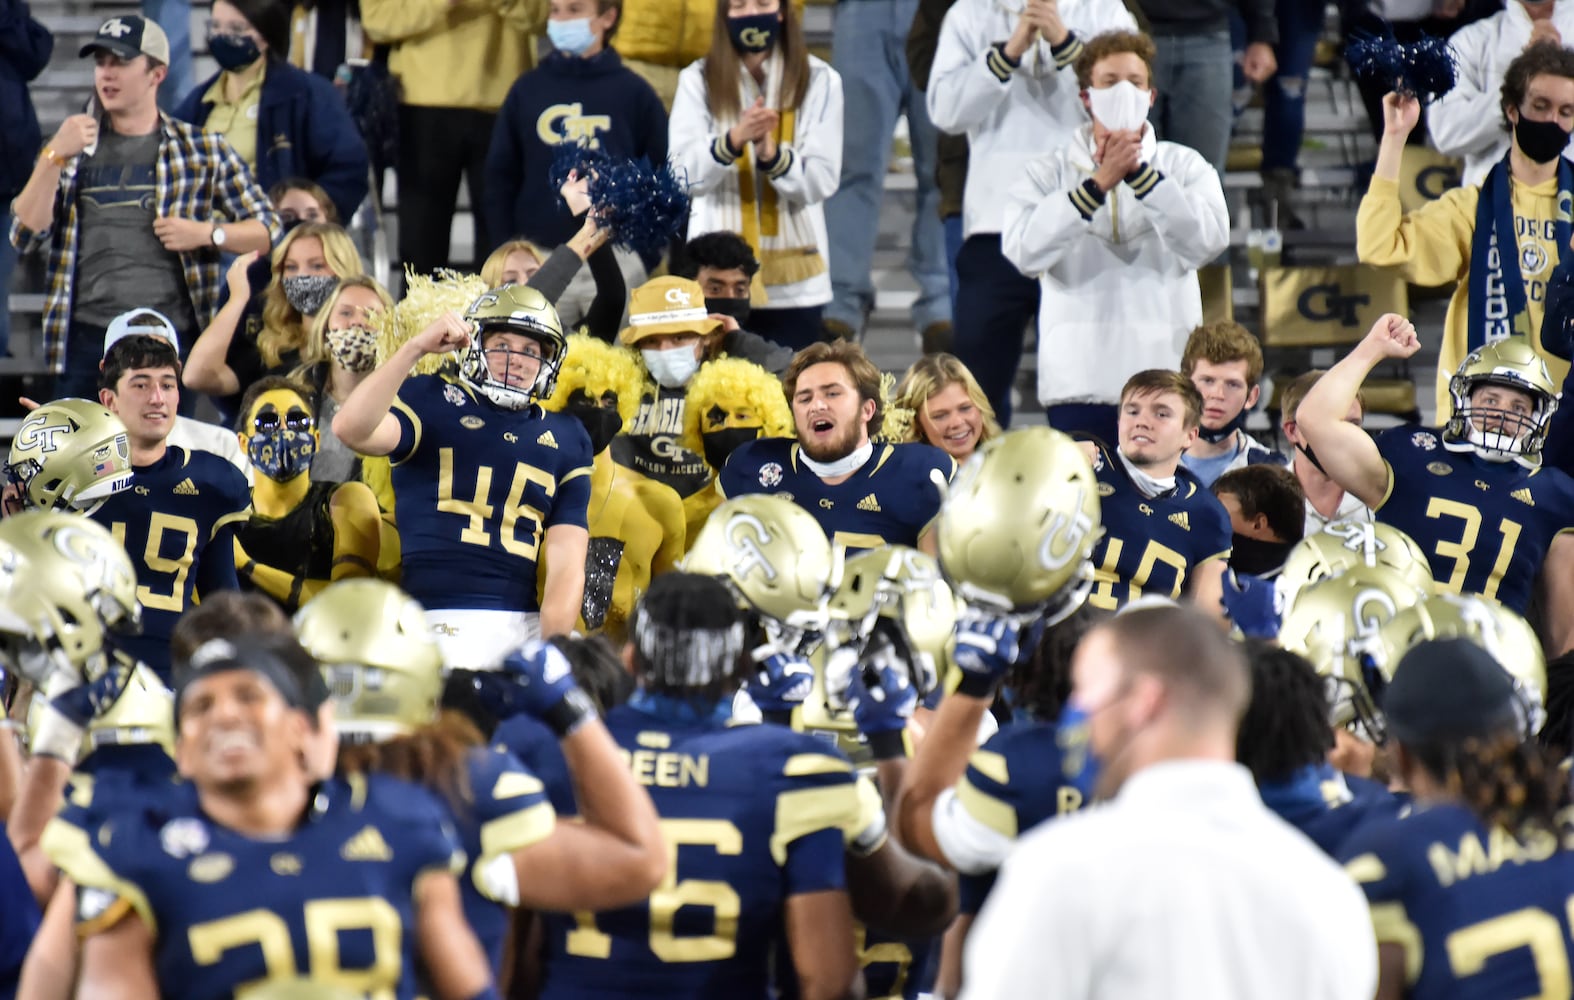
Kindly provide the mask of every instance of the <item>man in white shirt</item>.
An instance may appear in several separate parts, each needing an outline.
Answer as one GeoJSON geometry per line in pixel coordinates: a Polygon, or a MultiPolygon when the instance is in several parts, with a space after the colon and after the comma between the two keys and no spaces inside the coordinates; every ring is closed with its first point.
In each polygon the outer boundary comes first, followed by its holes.
{"type": "MultiPolygon", "coordinates": [[[[1439,151],[1465,160],[1461,183],[1466,186],[1480,183],[1494,164],[1503,158],[1509,148],[1509,129],[1500,109],[1502,101],[1501,89],[1508,65],[1530,45],[1546,40],[1565,46],[1574,44],[1574,3],[1551,0],[1507,0],[1503,11],[1465,27],[1448,39],[1457,66],[1456,86],[1427,109],[1428,134],[1439,151]]],[[[1574,159],[1574,152],[1566,150],[1564,155],[1574,159]]]]}
{"type": "MultiPolygon", "coordinates": [[[[1296,417],[1300,403],[1325,372],[1314,369],[1299,376],[1281,394],[1282,430],[1286,439],[1294,446],[1291,465],[1305,495],[1305,521],[1303,537],[1322,531],[1330,522],[1352,520],[1371,523],[1374,519],[1372,511],[1353,494],[1349,493],[1325,473],[1297,423],[1296,417]]],[[[1344,418],[1346,422],[1360,426],[1363,418],[1364,401],[1359,394],[1344,418]]]]}
{"type": "Polygon", "coordinates": [[[1006,861],[993,893],[968,937],[964,1000],[1001,997],[1110,998],[1164,997],[1168,1000],[1371,1000],[1378,979],[1376,947],[1360,890],[1335,863],[1263,805],[1249,772],[1235,761],[1236,735],[1251,689],[1243,652],[1210,620],[1191,608],[1133,609],[1092,630],[1074,654],[1072,706],[1085,714],[1090,748],[1101,769],[1096,793],[1114,800],[1100,809],[1059,818],[1024,837],[1006,861]]]}

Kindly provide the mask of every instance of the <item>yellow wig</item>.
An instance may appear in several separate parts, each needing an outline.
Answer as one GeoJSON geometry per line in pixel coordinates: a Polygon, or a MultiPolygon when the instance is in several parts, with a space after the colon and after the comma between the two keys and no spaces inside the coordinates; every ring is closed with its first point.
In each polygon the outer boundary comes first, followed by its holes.
{"type": "Polygon", "coordinates": [[[743,359],[725,357],[705,363],[693,377],[686,390],[685,420],[682,445],[696,455],[704,455],[702,429],[710,429],[710,422],[705,416],[717,407],[732,417],[731,427],[759,426],[763,437],[785,437],[793,435],[793,420],[780,380],[755,363],[743,359]]]}
{"type": "Polygon", "coordinates": [[[618,400],[617,408],[625,428],[632,426],[640,406],[644,374],[638,355],[628,349],[612,345],[583,333],[567,337],[567,349],[552,396],[541,403],[546,410],[560,412],[576,390],[583,390],[592,401],[599,401],[608,390],[615,393],[618,400]]]}
{"type": "MultiPolygon", "coordinates": [[[[462,315],[476,299],[488,290],[484,282],[477,276],[444,269],[437,279],[406,272],[406,294],[392,312],[378,315],[379,352],[378,363],[383,364],[407,341],[418,334],[445,312],[452,311],[462,315]]],[[[426,374],[437,372],[449,358],[443,355],[426,355],[416,366],[416,372],[426,374]]]]}

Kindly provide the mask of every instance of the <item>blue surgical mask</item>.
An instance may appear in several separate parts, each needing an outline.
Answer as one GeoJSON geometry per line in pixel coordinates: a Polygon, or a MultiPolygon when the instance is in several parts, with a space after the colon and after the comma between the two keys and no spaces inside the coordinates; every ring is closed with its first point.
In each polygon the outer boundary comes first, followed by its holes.
{"type": "Polygon", "coordinates": [[[547,32],[549,40],[556,50],[577,56],[581,55],[595,43],[596,37],[590,27],[591,19],[589,17],[564,20],[549,20],[547,24],[547,32]]]}
{"type": "Polygon", "coordinates": [[[658,384],[666,388],[679,388],[687,384],[699,368],[700,363],[692,343],[662,350],[642,349],[640,353],[647,369],[658,384]]]}

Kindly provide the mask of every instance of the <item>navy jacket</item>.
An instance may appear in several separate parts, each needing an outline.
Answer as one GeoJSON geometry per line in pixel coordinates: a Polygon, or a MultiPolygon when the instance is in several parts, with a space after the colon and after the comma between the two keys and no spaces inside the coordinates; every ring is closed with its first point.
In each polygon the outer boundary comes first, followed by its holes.
{"type": "MultiPolygon", "coordinates": [[[[265,191],[281,180],[296,177],[308,178],[324,188],[337,207],[341,224],[346,224],[369,191],[369,162],[365,146],[338,90],[327,80],[276,59],[269,62],[260,92],[258,112],[256,180],[265,191]]],[[[213,107],[202,98],[217,79],[217,74],[198,84],[181,102],[174,116],[200,127],[205,124],[213,107]]]]}
{"type": "Polygon", "coordinates": [[[0,198],[7,204],[25,185],[41,148],[42,140],[39,123],[26,84],[38,76],[49,62],[55,42],[51,32],[31,16],[27,3],[22,0],[0,0],[0,198]]]}
{"type": "Polygon", "coordinates": [[[486,165],[484,197],[496,243],[520,235],[548,248],[563,244],[578,231],[581,221],[573,218],[548,178],[556,145],[587,138],[612,155],[661,164],[667,160],[668,130],[666,110],[649,83],[625,66],[615,50],[606,49],[590,59],[553,52],[513,84],[496,119],[486,165]]]}

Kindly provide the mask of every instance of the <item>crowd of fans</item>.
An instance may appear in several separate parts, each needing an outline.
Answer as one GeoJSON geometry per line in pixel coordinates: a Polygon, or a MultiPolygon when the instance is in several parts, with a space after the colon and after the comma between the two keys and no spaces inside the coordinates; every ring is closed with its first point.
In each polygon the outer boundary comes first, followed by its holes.
{"type": "Polygon", "coordinates": [[[1566,995],[1574,952],[1574,787],[1561,763],[1574,747],[1574,427],[1558,404],[1574,347],[1574,59],[1565,2],[1436,3],[1422,20],[1389,10],[1397,36],[1454,31],[1459,85],[1428,107],[1403,92],[1370,94],[1379,151],[1356,218],[1356,255],[1425,285],[1454,284],[1436,377],[1438,425],[1364,429],[1367,375],[1421,349],[1410,319],[1387,313],[1335,364],[1281,384],[1272,443],[1246,431],[1266,385],[1261,339],[1236,321],[1205,321],[1199,271],[1228,253],[1232,228],[1222,183],[1233,120],[1255,85],[1265,92],[1264,191],[1288,226],[1312,55],[1329,11],[1306,0],[838,0],[830,62],[809,51],[800,8],[777,0],[361,0],[358,9],[213,0],[206,47],[221,71],[192,81],[186,10],[108,18],[79,53],[94,64],[92,101],[44,138],[26,95],[54,43],[21,0],[0,0],[0,181],[12,250],[43,258],[42,356],[54,380],[10,442],[0,523],[0,663],[10,736],[0,737],[0,997],[970,996],[1355,998],[1566,995]],[[871,262],[898,117],[919,179],[909,250],[919,361],[882,373],[859,343],[875,304],[871,262]],[[690,201],[666,251],[630,245],[594,170],[629,161],[672,166],[690,201]],[[390,167],[398,185],[399,288],[377,282],[345,224],[381,193],[390,167]],[[1407,213],[1399,200],[1401,162],[1420,135],[1462,162],[1464,184],[1407,213]],[[1036,330],[1039,421],[1012,394],[1028,330],[1036,330]],[[477,260],[454,261],[450,239],[460,183],[470,195],[477,260]]]}

